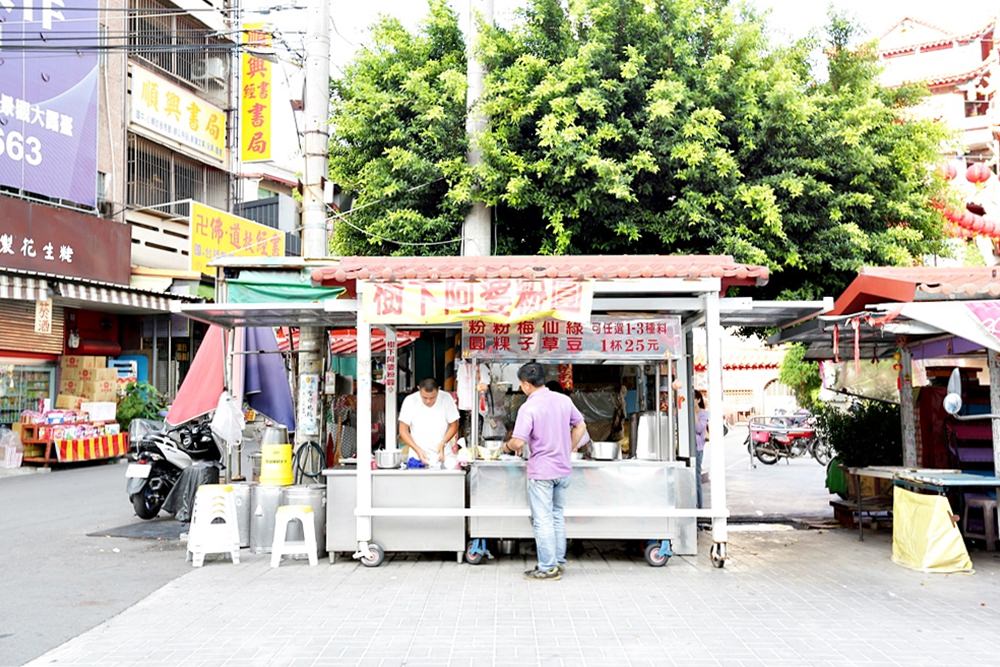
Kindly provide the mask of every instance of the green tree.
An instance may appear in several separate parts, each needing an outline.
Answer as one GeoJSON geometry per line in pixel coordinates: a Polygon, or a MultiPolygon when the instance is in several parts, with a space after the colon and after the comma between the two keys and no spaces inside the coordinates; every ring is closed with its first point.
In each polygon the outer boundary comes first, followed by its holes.
{"type": "Polygon", "coordinates": [[[373,27],[373,45],[359,52],[342,77],[331,83],[330,178],[350,196],[354,211],[342,221],[335,222],[332,250],[341,254],[457,254],[459,243],[444,243],[457,237],[469,196],[464,156],[467,144],[464,131],[466,80],[465,44],[455,15],[444,0],[431,0],[429,13],[418,35],[411,34],[396,19],[384,17],[373,27]],[[431,244],[411,246],[393,243],[388,240],[414,244],[431,244]]]}
{"type": "Polygon", "coordinates": [[[787,350],[779,369],[779,381],[791,389],[799,406],[812,410],[817,404],[819,390],[822,385],[818,362],[805,360],[806,347],[798,344],[793,344],[787,350]]]}
{"type": "Polygon", "coordinates": [[[513,27],[488,29],[480,47],[489,72],[483,103],[491,124],[483,142],[484,164],[471,175],[463,165],[464,63],[455,17],[439,2],[432,2],[429,24],[419,36],[409,35],[391,20],[379,24],[375,49],[360,56],[336,90],[331,175],[362,202],[388,200],[347,218],[367,231],[367,239],[338,224],[338,251],[399,252],[378,238],[431,242],[456,236],[474,184],[496,211],[498,253],[723,253],[772,269],[771,285],[754,293],[804,298],[839,292],[862,264],[911,264],[925,253],[940,250],[941,220],[929,201],[942,195],[943,182],[931,170],[946,134],[935,124],[911,118],[910,110],[922,93],[916,88],[889,90],[877,84],[878,67],[871,48],[852,49],[852,25],[833,16],[825,45],[812,38],[782,47],[769,43],[761,16],[723,0],[531,0],[513,27]],[[816,77],[810,60],[821,45],[828,56],[826,76],[816,77]],[[415,72],[427,95],[418,95],[403,86],[415,72]],[[405,189],[435,178],[437,185],[411,193],[405,189]],[[450,45],[446,55],[430,46],[442,41],[450,45]]]}

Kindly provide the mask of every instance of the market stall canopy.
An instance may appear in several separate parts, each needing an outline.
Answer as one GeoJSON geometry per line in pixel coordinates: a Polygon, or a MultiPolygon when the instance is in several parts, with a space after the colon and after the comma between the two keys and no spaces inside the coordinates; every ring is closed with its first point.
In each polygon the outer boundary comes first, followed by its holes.
{"type": "MultiPolygon", "coordinates": [[[[335,355],[354,355],[357,351],[357,329],[341,329],[330,331],[330,345],[331,353],[335,355]]],[[[398,348],[406,347],[421,337],[421,331],[398,330],[396,334],[398,348]]],[[[374,328],[371,334],[371,351],[376,354],[385,351],[385,334],[380,328],[374,328]]]]}
{"type": "Polygon", "coordinates": [[[807,359],[850,358],[856,354],[865,358],[891,355],[896,350],[896,336],[906,336],[911,340],[945,338],[942,349],[956,354],[985,349],[1000,349],[1000,341],[994,328],[996,299],[1000,294],[1000,269],[989,267],[878,267],[864,269],[836,301],[833,309],[827,313],[774,335],[768,341],[773,344],[796,342],[808,345],[807,359]]]}
{"type": "Polygon", "coordinates": [[[607,256],[590,256],[395,257],[346,257],[335,261],[329,266],[312,269],[313,281],[325,285],[344,285],[357,280],[388,281],[396,280],[487,279],[521,278],[526,279],[559,278],[601,280],[649,278],[677,278],[684,279],[717,278],[722,280],[722,291],[734,286],[758,286],[766,284],[769,270],[765,267],[737,263],[731,256],[718,255],[692,256],[633,255],[607,256]]]}

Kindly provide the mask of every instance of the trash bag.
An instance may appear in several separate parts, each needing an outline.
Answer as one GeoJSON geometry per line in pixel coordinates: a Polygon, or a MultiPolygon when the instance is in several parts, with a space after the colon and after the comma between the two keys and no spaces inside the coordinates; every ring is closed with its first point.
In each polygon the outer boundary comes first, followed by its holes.
{"type": "Polygon", "coordinates": [[[203,484],[216,484],[219,480],[219,465],[215,462],[199,461],[181,472],[178,482],[171,490],[164,502],[162,509],[174,515],[175,519],[181,522],[189,522],[191,518],[195,495],[199,486],[203,484]]]}
{"type": "Polygon", "coordinates": [[[237,446],[241,443],[245,424],[243,413],[228,392],[224,391],[220,396],[211,424],[212,433],[229,447],[237,446]]]}

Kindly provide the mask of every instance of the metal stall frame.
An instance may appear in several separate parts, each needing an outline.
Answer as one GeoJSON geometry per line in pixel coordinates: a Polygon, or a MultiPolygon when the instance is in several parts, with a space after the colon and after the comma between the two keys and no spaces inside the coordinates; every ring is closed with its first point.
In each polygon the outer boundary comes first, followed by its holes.
{"type": "MultiPolygon", "coordinates": [[[[709,400],[712,407],[708,428],[715,433],[723,433],[721,340],[724,326],[773,326],[792,322],[829,309],[831,301],[755,302],[748,297],[722,298],[722,270],[710,277],[684,278],[590,278],[595,290],[591,313],[649,315],[680,315],[682,324],[681,358],[676,361],[687,383],[692,381],[687,333],[700,325],[706,328],[709,400]]],[[[358,375],[356,384],[358,433],[370,433],[372,424],[371,326],[384,328],[388,341],[394,339],[397,326],[413,326],[406,322],[375,325],[367,319],[358,299],[330,299],[323,302],[177,305],[174,310],[190,318],[228,328],[247,326],[297,326],[356,327],[358,343],[358,375]]],[[[356,536],[358,543],[354,558],[364,561],[377,557],[372,542],[372,518],[379,517],[528,517],[528,510],[498,510],[490,508],[421,508],[372,506],[372,468],[366,463],[357,466],[356,536]]],[[[676,508],[628,512],[631,517],[663,519],[674,518],[701,518],[711,520],[713,545],[710,554],[713,565],[723,567],[727,557],[728,537],[724,447],[713,448],[710,464],[710,508],[676,508]]],[[[566,517],[614,517],[622,515],[614,509],[595,508],[584,510],[566,509],[566,517]]],[[[690,451],[692,440],[690,408],[683,411],[689,417],[679,425],[678,442],[690,451]]],[[[371,438],[358,438],[357,461],[364,462],[372,460],[371,438]]],[[[395,444],[395,416],[387,412],[387,442],[395,444]]],[[[362,295],[365,285],[378,283],[380,278],[356,278],[357,295],[362,295]]],[[[387,411],[395,412],[396,388],[387,393],[387,411]]],[[[337,266],[340,260],[310,260],[309,265],[337,266]]],[[[247,259],[228,260],[237,268],[250,268],[247,259]]],[[[288,268],[299,270],[303,260],[291,260],[288,268]]],[[[458,280],[475,281],[478,277],[466,274],[458,280]]],[[[271,269],[282,268],[271,261],[264,266],[271,269]]],[[[671,408],[673,412],[673,388],[669,390],[671,408]]],[[[657,407],[661,387],[656,383],[657,407]]],[[[461,322],[457,317],[451,326],[461,322]]],[[[439,328],[450,328],[446,322],[439,328]]]]}

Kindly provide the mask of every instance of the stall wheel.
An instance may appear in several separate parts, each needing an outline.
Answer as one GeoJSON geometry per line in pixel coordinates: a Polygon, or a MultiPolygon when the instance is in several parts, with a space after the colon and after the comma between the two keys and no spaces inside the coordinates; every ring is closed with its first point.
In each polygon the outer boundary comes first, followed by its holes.
{"type": "Polygon", "coordinates": [[[473,539],[468,543],[465,555],[465,561],[471,565],[477,565],[481,564],[484,558],[492,558],[492,556],[486,548],[486,539],[473,539]]]}
{"type": "Polygon", "coordinates": [[[720,569],[724,567],[726,558],[726,543],[716,543],[712,546],[710,554],[711,556],[711,561],[714,567],[720,569]]]}
{"type": "Polygon", "coordinates": [[[361,557],[360,562],[367,567],[377,567],[383,563],[385,558],[385,554],[384,550],[380,545],[373,543],[368,543],[368,554],[361,557]]]}
{"type": "Polygon", "coordinates": [[[652,541],[645,547],[644,554],[645,559],[648,565],[652,567],[660,567],[664,566],[673,554],[670,548],[669,540],[664,540],[660,541],[652,541]]]}

